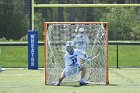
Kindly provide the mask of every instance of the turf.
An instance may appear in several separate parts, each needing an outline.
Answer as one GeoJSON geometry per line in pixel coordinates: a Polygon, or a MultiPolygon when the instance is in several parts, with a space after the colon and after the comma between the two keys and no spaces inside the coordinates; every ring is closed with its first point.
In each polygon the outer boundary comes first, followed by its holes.
{"type": "MultiPolygon", "coordinates": [[[[1,45],[0,50],[0,65],[2,65],[4,67],[25,67],[25,69],[28,65],[28,48],[24,46],[18,46],[12,47],[14,46],[6,47],[2,47],[1,45]]],[[[124,67],[140,67],[140,57],[139,59],[140,51],[140,47],[135,45],[120,45],[119,48],[119,57],[118,62],[119,60],[119,66],[124,67]]],[[[116,67],[116,45],[109,45],[108,52],[109,50],[108,58],[109,56],[109,66],[111,67],[113,67],[111,66],[116,67]]],[[[39,67],[44,67],[44,48],[43,46],[39,46],[38,56],[38,61],[39,67]]]]}
{"type": "MultiPolygon", "coordinates": [[[[117,64],[121,67],[140,67],[140,61],[139,57],[140,53],[140,47],[137,45],[119,45],[118,50],[118,63],[120,64],[117,64]]],[[[108,57],[109,57],[108,61],[109,59],[109,66],[116,66],[117,65],[116,58],[116,46],[112,45],[110,45],[108,50],[109,52],[108,57]]]]}
{"type": "MultiPolygon", "coordinates": [[[[9,68],[13,67],[17,67],[18,69],[18,67],[22,68],[20,67],[26,67],[24,68],[28,67],[28,47],[22,46],[17,46],[3,47],[1,45],[0,50],[1,50],[0,57],[1,61],[0,59],[0,65],[2,65],[4,67],[11,67],[9,68]]],[[[39,67],[43,67],[44,65],[44,49],[43,51],[44,47],[42,46],[40,46],[38,50],[38,61],[39,67]]]]}
{"type": "Polygon", "coordinates": [[[112,68],[110,69],[109,70],[109,78],[110,84],[108,85],[99,85],[81,86],[83,87],[78,86],[78,82],[76,87],[76,84],[64,86],[48,86],[44,85],[44,70],[42,69],[36,70],[18,69],[7,69],[4,71],[0,73],[0,93],[140,93],[140,68],[128,68],[118,69],[112,68]]]}

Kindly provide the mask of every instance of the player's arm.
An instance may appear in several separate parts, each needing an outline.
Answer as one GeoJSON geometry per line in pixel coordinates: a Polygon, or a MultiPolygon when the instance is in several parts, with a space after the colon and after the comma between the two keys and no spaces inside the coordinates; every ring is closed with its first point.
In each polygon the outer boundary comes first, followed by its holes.
{"type": "Polygon", "coordinates": [[[86,53],[79,50],[77,50],[78,55],[82,58],[87,62],[89,62],[91,58],[92,57],[89,57],[86,53]]]}

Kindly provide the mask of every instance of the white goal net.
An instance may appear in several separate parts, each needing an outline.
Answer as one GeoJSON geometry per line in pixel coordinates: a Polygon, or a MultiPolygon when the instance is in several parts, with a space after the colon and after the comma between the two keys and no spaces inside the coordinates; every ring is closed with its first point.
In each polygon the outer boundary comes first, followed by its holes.
{"type": "MultiPolygon", "coordinates": [[[[90,82],[94,84],[107,84],[108,82],[108,22],[45,22],[44,28],[45,40],[44,39],[45,44],[44,45],[45,49],[44,54],[45,52],[45,84],[51,84],[58,81],[58,79],[61,75],[62,71],[64,70],[65,64],[64,60],[64,56],[66,52],[66,42],[68,41],[72,41],[77,42],[75,41],[77,40],[86,42],[86,46],[85,52],[91,57],[96,57],[94,56],[98,55],[98,57],[94,59],[88,64],[84,65],[87,69],[86,78],[85,76],[86,81],[90,82]],[[74,39],[78,36],[83,39],[74,39]],[[81,28],[85,30],[84,31],[80,31],[79,29],[81,28]]],[[[80,74],[76,74],[78,75],[74,75],[69,78],[64,79],[63,83],[64,82],[79,81],[80,79],[80,74]]],[[[80,48],[76,46],[76,42],[74,47],[75,48],[80,48]]],[[[81,64],[85,63],[83,62],[85,61],[81,60],[81,64]]]]}

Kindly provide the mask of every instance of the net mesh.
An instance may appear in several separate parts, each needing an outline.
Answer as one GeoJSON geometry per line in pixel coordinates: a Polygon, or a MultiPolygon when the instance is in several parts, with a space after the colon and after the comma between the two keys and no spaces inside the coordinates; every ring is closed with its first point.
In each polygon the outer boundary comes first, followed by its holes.
{"type": "MultiPolygon", "coordinates": [[[[84,32],[83,35],[88,37],[89,39],[89,43],[86,52],[89,56],[93,58],[94,57],[97,55],[98,55],[98,57],[93,59],[90,63],[85,65],[87,69],[87,72],[85,78],[88,81],[94,83],[105,83],[106,81],[106,48],[107,44],[106,39],[106,24],[100,24],[96,23],[98,24],[47,24],[47,39],[46,37],[47,45],[46,53],[47,51],[46,74],[46,80],[48,84],[58,81],[58,79],[61,75],[62,71],[64,70],[65,64],[64,60],[64,56],[66,52],[66,46],[65,46],[67,41],[74,41],[74,39],[79,33],[78,29],[80,28],[84,28],[84,32]]],[[[79,81],[80,79],[80,74],[75,75],[75,74],[68,78],[64,79],[64,82],[75,81],[79,81]]],[[[81,64],[85,63],[83,62],[85,61],[81,60],[81,64]]],[[[77,48],[76,46],[73,48],[77,48]]]]}

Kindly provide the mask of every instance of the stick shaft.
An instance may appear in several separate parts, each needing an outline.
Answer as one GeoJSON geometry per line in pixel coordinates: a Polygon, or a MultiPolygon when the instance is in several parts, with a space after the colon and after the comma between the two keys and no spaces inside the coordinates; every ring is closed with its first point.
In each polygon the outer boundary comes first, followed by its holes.
{"type": "MultiPolygon", "coordinates": [[[[97,55],[93,57],[90,61],[91,61],[99,56],[99,54],[97,54],[97,55]]],[[[80,69],[85,65],[88,63],[86,62],[83,64],[82,65],[80,68],[80,69]]]]}

